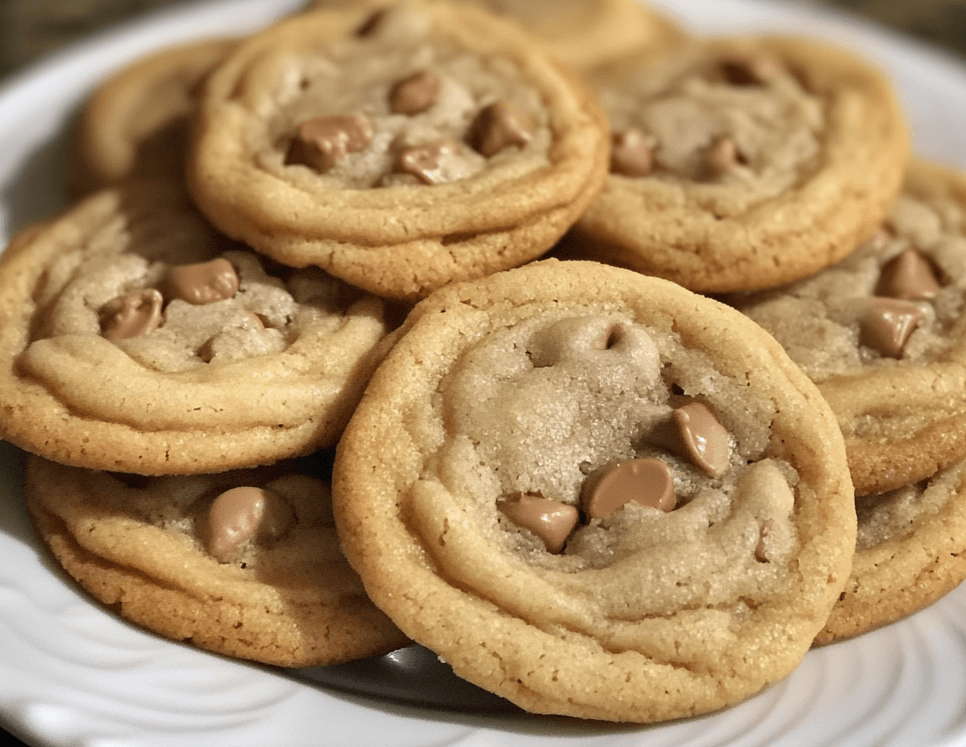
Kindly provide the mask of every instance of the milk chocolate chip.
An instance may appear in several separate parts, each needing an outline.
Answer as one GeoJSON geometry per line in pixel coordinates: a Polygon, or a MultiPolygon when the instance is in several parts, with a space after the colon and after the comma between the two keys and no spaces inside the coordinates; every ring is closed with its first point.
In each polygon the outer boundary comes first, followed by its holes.
{"type": "Polygon", "coordinates": [[[130,339],[145,335],[161,327],[163,299],[162,295],[157,289],[145,289],[117,297],[103,305],[99,311],[99,318],[102,334],[108,340],[130,339]]]}
{"type": "Polygon", "coordinates": [[[860,343],[880,352],[883,356],[899,358],[908,339],[924,316],[924,311],[912,302],[895,299],[875,297],[870,300],[868,307],[860,319],[860,343]]]}
{"type": "Polygon", "coordinates": [[[458,153],[459,145],[449,140],[441,140],[432,143],[406,148],[399,153],[394,167],[394,171],[411,174],[426,184],[438,184],[453,180],[453,176],[444,167],[446,157],[458,153]]]}
{"type": "Polygon", "coordinates": [[[506,500],[498,502],[497,508],[515,524],[532,532],[542,540],[550,553],[558,553],[562,550],[568,537],[579,521],[579,513],[576,507],[532,494],[519,493],[506,500]]]}
{"type": "Polygon", "coordinates": [[[524,146],[533,138],[533,127],[524,114],[507,102],[498,101],[485,107],[479,112],[471,125],[467,136],[469,144],[478,152],[487,157],[494,155],[507,146],[524,146]]]}
{"type": "Polygon", "coordinates": [[[928,300],[934,298],[941,287],[928,260],[913,248],[908,248],[894,258],[882,268],[876,294],[905,300],[928,300]]]}
{"type": "Polygon", "coordinates": [[[697,467],[710,476],[719,477],[727,471],[730,463],[730,448],[728,431],[722,426],[711,411],[703,403],[693,402],[676,409],[672,414],[671,420],[676,436],[684,452],[697,467]]]}
{"type": "Polygon", "coordinates": [[[742,158],[733,140],[728,137],[721,137],[715,141],[708,151],[708,168],[711,174],[723,174],[733,171],[742,164],[742,158]]]}
{"type": "Polygon", "coordinates": [[[253,540],[266,545],[282,536],[294,522],[294,514],[290,506],[276,494],[264,489],[244,486],[231,489],[217,496],[210,506],[207,516],[207,535],[205,542],[208,553],[220,563],[229,562],[245,542],[253,540]]]}
{"type": "Polygon", "coordinates": [[[775,59],[763,56],[750,55],[748,56],[725,61],[721,63],[721,73],[725,81],[735,86],[763,85],[774,80],[781,74],[783,69],[780,63],[775,59]]]}
{"type": "Polygon", "coordinates": [[[438,100],[440,85],[440,80],[438,76],[429,70],[421,70],[394,84],[389,95],[390,110],[394,113],[413,115],[426,111],[438,100]]]}
{"type": "Polygon", "coordinates": [[[320,173],[326,172],[347,154],[361,150],[371,141],[373,134],[371,125],[368,119],[360,115],[338,115],[312,118],[301,123],[286,155],[285,164],[302,164],[314,169],[320,173]]]}
{"type": "Polygon", "coordinates": [[[644,133],[634,127],[612,133],[611,164],[610,168],[611,172],[631,177],[644,176],[652,172],[654,163],[653,152],[644,133]]]}
{"type": "Polygon", "coordinates": [[[609,464],[587,477],[581,491],[581,499],[584,510],[590,518],[604,518],[631,501],[667,512],[673,510],[676,505],[672,473],[663,459],[647,458],[609,464]]]}
{"type": "Polygon", "coordinates": [[[170,298],[182,300],[195,305],[212,303],[233,297],[239,288],[239,280],[234,268],[228,260],[221,257],[202,263],[175,266],[169,267],[163,283],[164,294],[170,298]]]}

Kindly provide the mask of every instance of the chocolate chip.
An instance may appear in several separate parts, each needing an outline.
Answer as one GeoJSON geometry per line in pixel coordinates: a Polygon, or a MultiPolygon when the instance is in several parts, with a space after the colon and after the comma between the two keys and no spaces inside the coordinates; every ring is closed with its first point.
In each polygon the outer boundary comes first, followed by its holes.
{"type": "Polygon", "coordinates": [[[243,486],[225,491],[215,498],[208,511],[205,524],[206,532],[205,544],[208,552],[214,559],[222,563],[229,562],[243,545],[252,540],[268,544],[282,536],[295,520],[294,513],[289,505],[274,492],[260,488],[243,486]]]}
{"type": "Polygon", "coordinates": [[[730,448],[728,431],[723,427],[711,411],[701,402],[692,402],[673,411],[671,420],[677,441],[681,444],[681,449],[695,465],[709,476],[718,477],[726,472],[730,463],[730,448]]]}
{"type": "Polygon", "coordinates": [[[426,184],[436,184],[443,183],[449,180],[443,168],[443,162],[446,157],[458,153],[459,146],[451,141],[441,140],[432,143],[406,148],[398,154],[394,168],[398,172],[410,174],[416,177],[426,184]]]}
{"type": "Polygon", "coordinates": [[[934,298],[941,287],[928,260],[913,248],[908,248],[895,257],[882,268],[876,291],[876,295],[906,300],[926,300],[934,298]]]}
{"type": "Polygon", "coordinates": [[[666,512],[674,509],[676,505],[673,478],[669,467],[662,459],[647,458],[609,464],[593,473],[585,480],[581,492],[581,500],[584,510],[590,518],[603,518],[618,510],[631,501],[666,512]]]}
{"type": "Polygon", "coordinates": [[[629,177],[646,176],[652,172],[654,164],[653,152],[644,133],[637,129],[631,128],[615,132],[612,135],[611,162],[610,171],[629,177]]]}
{"type": "Polygon", "coordinates": [[[865,312],[860,319],[860,343],[877,351],[887,357],[900,358],[909,337],[916,328],[924,316],[923,310],[912,302],[888,298],[875,297],[871,299],[865,312]]]}
{"type": "Polygon", "coordinates": [[[721,75],[727,83],[738,86],[761,85],[772,81],[780,75],[783,68],[777,60],[768,57],[756,55],[749,56],[723,61],[720,65],[721,75]]]}
{"type": "Polygon", "coordinates": [[[371,125],[368,119],[360,115],[337,115],[312,118],[301,123],[289,147],[285,160],[286,165],[295,164],[306,165],[321,173],[326,172],[348,153],[355,152],[365,147],[371,140],[373,135],[371,125]]]}
{"type": "Polygon", "coordinates": [[[185,265],[173,266],[168,269],[162,285],[164,295],[169,298],[182,300],[195,305],[202,305],[232,298],[239,289],[239,280],[234,268],[228,260],[220,257],[207,262],[185,265]]]}
{"type": "Polygon", "coordinates": [[[103,305],[99,311],[99,317],[102,334],[108,340],[132,339],[148,334],[161,326],[163,299],[162,293],[155,289],[145,289],[116,297],[103,305]]]}
{"type": "Polygon", "coordinates": [[[708,152],[708,169],[713,174],[721,174],[733,171],[743,164],[743,159],[734,141],[728,137],[721,137],[714,142],[708,152]]]}
{"type": "Polygon", "coordinates": [[[355,35],[361,37],[366,37],[371,35],[384,19],[387,11],[385,8],[380,8],[371,13],[356,30],[355,35]]]}
{"type": "Polygon", "coordinates": [[[394,113],[399,113],[409,115],[414,115],[428,110],[438,99],[440,87],[440,80],[438,76],[429,70],[421,70],[396,83],[392,88],[389,95],[390,110],[394,113]]]}
{"type": "Polygon", "coordinates": [[[467,137],[469,144],[478,152],[487,157],[493,156],[504,148],[511,146],[524,147],[533,137],[533,127],[523,112],[503,101],[497,101],[480,110],[470,127],[467,137]]]}
{"type": "Polygon", "coordinates": [[[542,540],[550,553],[559,553],[563,548],[567,539],[579,520],[579,513],[576,507],[532,494],[519,493],[506,500],[498,502],[497,508],[515,524],[532,532],[542,540]]]}

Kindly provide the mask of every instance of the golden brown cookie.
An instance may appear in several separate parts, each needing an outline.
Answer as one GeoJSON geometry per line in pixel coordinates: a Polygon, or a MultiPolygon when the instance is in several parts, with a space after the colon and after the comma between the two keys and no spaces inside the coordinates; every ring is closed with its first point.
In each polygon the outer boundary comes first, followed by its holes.
{"type": "Polygon", "coordinates": [[[470,0],[512,19],[528,31],[546,41],[561,60],[579,70],[586,70],[611,61],[635,50],[660,48],[682,42],[688,35],[678,24],[639,0],[558,0],[550,6],[542,0],[470,0]]]}
{"type": "Polygon", "coordinates": [[[816,639],[818,645],[852,637],[900,619],[933,603],[958,586],[966,576],[966,463],[959,463],[936,474],[928,480],[881,494],[868,495],[857,498],[858,531],[856,551],[851,576],[826,625],[816,639]]]}
{"type": "Polygon", "coordinates": [[[918,160],[911,165],[902,190],[878,234],[838,264],[804,280],[769,291],[735,296],[727,299],[771,333],[815,382],[836,414],[846,439],[853,482],[859,494],[880,493],[920,482],[966,458],[966,318],[963,314],[963,295],[966,290],[966,177],[960,171],[918,160]]]}
{"type": "MultiPolygon", "coordinates": [[[[641,0],[556,0],[551,4],[543,0],[463,0],[510,19],[547,44],[562,61],[579,70],[589,69],[613,60],[634,50],[657,48],[679,43],[688,36],[682,26],[641,0]]],[[[329,7],[354,3],[358,4],[359,0],[309,0],[307,7],[329,7]]],[[[376,6],[381,0],[365,0],[376,6]]]]}
{"type": "Polygon", "coordinates": [[[594,263],[544,261],[440,290],[419,304],[401,329],[402,334],[375,374],[338,447],[333,477],[333,505],[343,549],[375,602],[414,640],[437,653],[460,676],[533,712],[618,721],[654,722],[713,711],[750,696],[793,671],[823,625],[849,574],[854,546],[854,504],[841,435],[819,392],[764,331],[731,309],[666,281],[594,263]]]}
{"type": "Polygon", "coordinates": [[[130,177],[164,178],[182,183],[190,123],[205,77],[236,42],[229,39],[207,39],[203,41],[165,48],[133,62],[97,85],[84,105],[71,132],[68,185],[73,196],[78,197],[130,177]]]}
{"type": "Polygon", "coordinates": [[[605,122],[592,94],[526,33],[478,8],[430,0],[412,0],[374,11],[369,3],[309,11],[248,38],[210,76],[199,114],[189,161],[189,186],[200,209],[225,233],[284,263],[296,266],[316,265],[338,277],[381,296],[411,300],[455,280],[477,277],[531,260],[549,248],[579,216],[600,189],[605,175],[608,146],[605,122]]]}
{"type": "Polygon", "coordinates": [[[165,182],[147,182],[99,192],[19,239],[0,258],[0,435],[21,448],[72,466],[150,474],[204,473],[268,463],[334,444],[363,389],[387,329],[382,300],[348,286],[317,269],[299,270],[278,266],[215,232],[190,205],[182,188],[165,182]]]}
{"type": "Polygon", "coordinates": [[[367,598],[361,584],[340,551],[332,518],[328,484],[301,471],[305,466],[284,463],[271,468],[206,476],[144,478],[78,469],[30,457],[25,488],[28,508],[37,534],[66,572],[98,601],[130,622],[167,638],[221,654],[286,667],[325,665],[383,653],[407,644],[407,639],[367,598]]]}
{"type": "Polygon", "coordinates": [[[613,137],[611,171],[602,194],[570,233],[570,251],[669,279],[699,292],[722,292],[763,288],[804,277],[842,258],[875,230],[900,187],[909,149],[906,120],[888,79],[873,64],[839,48],[795,38],[752,36],[697,41],[660,55],[647,52],[631,56],[596,73],[591,80],[610,119],[613,137]]]}

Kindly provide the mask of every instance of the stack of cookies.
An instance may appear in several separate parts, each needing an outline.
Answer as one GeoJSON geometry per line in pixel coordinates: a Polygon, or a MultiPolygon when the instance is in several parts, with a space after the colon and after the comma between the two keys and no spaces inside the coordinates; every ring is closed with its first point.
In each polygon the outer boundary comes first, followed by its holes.
{"type": "Polygon", "coordinates": [[[746,699],[792,672],[812,645],[850,637],[916,611],[966,578],[963,484],[966,457],[963,292],[966,287],[966,177],[910,159],[909,129],[889,82],[868,60],[816,42],[779,37],[697,38],[636,0],[559,2],[552,17],[523,1],[369,0],[314,3],[249,36],[164,49],[101,83],[79,114],[66,171],[74,205],[15,236],[0,259],[0,436],[29,452],[26,499],[37,533],[64,569],[98,600],[147,630],[221,654],[287,667],[326,665],[385,653],[414,641],[433,651],[461,677],[532,712],[646,724],[715,711],[746,699]]]}

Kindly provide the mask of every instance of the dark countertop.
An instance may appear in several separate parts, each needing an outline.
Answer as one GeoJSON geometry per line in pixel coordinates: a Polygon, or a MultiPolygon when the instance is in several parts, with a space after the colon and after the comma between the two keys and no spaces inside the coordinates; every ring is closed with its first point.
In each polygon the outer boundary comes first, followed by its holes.
{"type": "MultiPolygon", "coordinates": [[[[133,18],[163,6],[200,4],[204,0],[0,0],[0,80],[32,62],[61,49],[72,41],[94,33],[105,27],[133,18]]],[[[966,58],[966,0],[817,0],[816,4],[837,8],[905,32],[966,58]]],[[[7,737],[6,743],[22,747],[26,746],[0,728],[0,737],[7,737]]]]}

